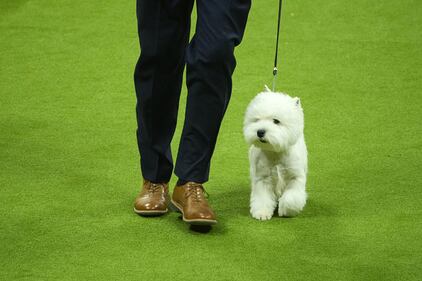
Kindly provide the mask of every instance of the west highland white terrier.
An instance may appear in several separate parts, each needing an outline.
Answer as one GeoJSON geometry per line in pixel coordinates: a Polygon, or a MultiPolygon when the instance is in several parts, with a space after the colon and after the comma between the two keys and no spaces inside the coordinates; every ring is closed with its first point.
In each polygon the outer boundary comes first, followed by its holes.
{"type": "Polygon", "coordinates": [[[287,217],[296,216],[305,206],[307,195],[305,190],[307,170],[307,151],[303,133],[304,127],[304,116],[299,97],[293,98],[285,94],[273,92],[266,87],[265,91],[257,95],[249,104],[245,114],[243,131],[245,139],[250,146],[249,153],[250,173],[252,188],[250,202],[250,212],[253,217],[260,220],[267,220],[271,218],[278,204],[278,215],[287,217]]]}

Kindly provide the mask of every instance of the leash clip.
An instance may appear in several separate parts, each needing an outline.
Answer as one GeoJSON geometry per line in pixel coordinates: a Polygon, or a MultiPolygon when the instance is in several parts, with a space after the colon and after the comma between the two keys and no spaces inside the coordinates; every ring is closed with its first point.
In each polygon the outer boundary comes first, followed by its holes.
{"type": "Polygon", "coordinates": [[[277,67],[274,67],[273,72],[273,80],[272,91],[275,92],[276,82],[276,78],[278,70],[277,67]]]}

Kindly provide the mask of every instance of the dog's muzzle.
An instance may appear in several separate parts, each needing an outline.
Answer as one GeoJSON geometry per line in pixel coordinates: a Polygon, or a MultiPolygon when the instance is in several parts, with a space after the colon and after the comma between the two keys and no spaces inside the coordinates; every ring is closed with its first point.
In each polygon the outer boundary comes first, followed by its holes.
{"type": "Polygon", "coordinates": [[[264,137],[265,133],[265,130],[261,129],[257,131],[257,135],[260,139],[264,137]]]}
{"type": "Polygon", "coordinates": [[[263,143],[267,143],[267,142],[264,138],[265,134],[265,130],[261,129],[257,131],[257,135],[259,139],[260,142],[263,143]]]}

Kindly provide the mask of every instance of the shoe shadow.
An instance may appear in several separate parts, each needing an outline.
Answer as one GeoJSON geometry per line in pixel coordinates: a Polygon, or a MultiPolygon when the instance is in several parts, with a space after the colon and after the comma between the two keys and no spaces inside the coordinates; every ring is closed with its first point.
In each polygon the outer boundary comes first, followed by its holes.
{"type": "Polygon", "coordinates": [[[208,234],[208,233],[216,235],[220,235],[225,233],[225,230],[224,223],[219,220],[217,224],[213,225],[193,225],[186,223],[183,219],[182,215],[178,212],[178,218],[177,225],[182,231],[186,231],[186,226],[188,226],[189,232],[192,234],[208,234]]]}
{"type": "Polygon", "coordinates": [[[190,225],[189,229],[194,232],[205,234],[210,232],[212,230],[212,226],[210,225],[190,225]]]}
{"type": "Polygon", "coordinates": [[[223,232],[222,229],[224,228],[224,224],[222,224],[219,220],[217,224],[213,225],[195,225],[189,224],[183,221],[183,217],[180,211],[171,203],[169,205],[169,210],[173,213],[177,213],[178,217],[178,225],[182,225],[185,230],[186,225],[190,226],[189,227],[189,231],[194,234],[206,234],[211,232],[211,231],[216,234],[219,234],[223,232]]]}

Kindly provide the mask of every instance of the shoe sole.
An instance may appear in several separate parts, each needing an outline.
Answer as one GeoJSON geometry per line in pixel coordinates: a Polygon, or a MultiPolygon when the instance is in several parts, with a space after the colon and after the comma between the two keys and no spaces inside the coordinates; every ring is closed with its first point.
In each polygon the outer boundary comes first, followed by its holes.
{"type": "Polygon", "coordinates": [[[216,220],[198,219],[186,219],[183,212],[183,209],[178,203],[174,202],[171,198],[171,202],[170,207],[176,211],[177,211],[183,214],[182,215],[183,221],[184,221],[191,225],[214,225],[218,222],[216,220]]]}
{"type": "Polygon", "coordinates": [[[138,210],[135,208],[134,207],[134,212],[140,215],[145,216],[155,216],[162,215],[168,212],[168,209],[162,210],[138,210]]]}

